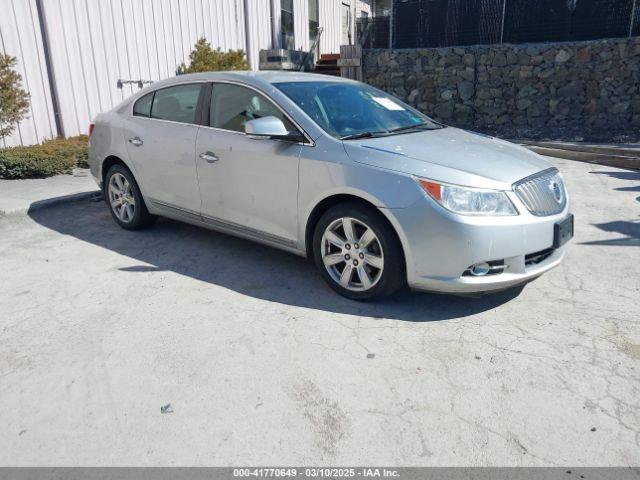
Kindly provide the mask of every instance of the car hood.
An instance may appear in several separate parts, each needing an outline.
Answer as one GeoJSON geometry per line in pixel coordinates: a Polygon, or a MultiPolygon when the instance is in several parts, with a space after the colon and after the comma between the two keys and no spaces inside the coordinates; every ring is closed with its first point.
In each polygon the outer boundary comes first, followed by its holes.
{"type": "Polygon", "coordinates": [[[346,151],[350,158],[356,162],[450,183],[488,188],[510,188],[511,184],[523,178],[553,166],[544,158],[518,145],[495,138],[451,127],[376,138],[368,138],[343,142],[346,151]]]}

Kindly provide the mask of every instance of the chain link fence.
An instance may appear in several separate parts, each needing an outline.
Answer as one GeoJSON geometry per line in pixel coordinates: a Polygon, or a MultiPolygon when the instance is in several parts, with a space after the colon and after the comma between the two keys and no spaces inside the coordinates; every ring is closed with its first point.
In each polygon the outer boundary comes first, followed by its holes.
{"type": "MultiPolygon", "coordinates": [[[[393,9],[392,48],[420,48],[482,44],[589,40],[593,39],[623,37],[640,34],[640,0],[395,0],[393,9]]],[[[364,48],[383,48],[389,46],[368,46],[365,41],[364,48]]]]}
{"type": "Polygon", "coordinates": [[[381,48],[389,48],[390,30],[390,16],[380,16],[382,17],[366,18],[360,18],[356,20],[356,32],[358,41],[361,46],[368,49],[381,48]]]}

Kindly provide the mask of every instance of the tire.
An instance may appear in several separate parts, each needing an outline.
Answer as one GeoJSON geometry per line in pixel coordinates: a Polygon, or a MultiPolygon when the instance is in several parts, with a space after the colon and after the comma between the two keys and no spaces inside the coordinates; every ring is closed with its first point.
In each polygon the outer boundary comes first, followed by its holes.
{"type": "Polygon", "coordinates": [[[313,247],[314,261],[322,276],[332,289],[344,297],[360,301],[379,299],[392,294],[406,284],[405,261],[401,245],[396,233],[387,220],[375,208],[356,202],[350,202],[336,205],[323,214],[316,225],[313,238],[313,247]],[[350,223],[352,232],[346,232],[350,223]]]}
{"type": "Polygon", "coordinates": [[[118,225],[124,229],[129,230],[138,230],[146,228],[154,223],[157,217],[149,213],[141,193],[138,185],[130,171],[124,165],[116,164],[111,167],[106,174],[104,186],[104,197],[112,216],[118,225]]]}

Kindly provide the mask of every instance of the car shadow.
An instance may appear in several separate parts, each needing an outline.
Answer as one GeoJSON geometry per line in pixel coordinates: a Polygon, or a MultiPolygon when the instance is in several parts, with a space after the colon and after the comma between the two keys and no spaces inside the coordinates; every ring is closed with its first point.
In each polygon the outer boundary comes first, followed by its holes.
{"type": "Polygon", "coordinates": [[[580,244],[587,245],[618,246],[640,246],[640,223],[637,221],[624,221],[620,220],[597,224],[592,225],[605,232],[612,233],[617,233],[624,236],[623,237],[614,239],[583,242],[580,244]]]}
{"type": "MultiPolygon", "coordinates": [[[[640,246],[640,223],[637,221],[619,220],[592,225],[605,232],[619,234],[623,237],[613,239],[589,241],[580,243],[584,245],[615,246],[640,246]]],[[[615,191],[628,192],[640,192],[640,171],[634,170],[619,170],[617,171],[591,171],[590,173],[597,175],[603,175],[620,180],[638,182],[638,185],[633,185],[614,188],[615,191]]],[[[635,199],[640,203],[640,196],[635,199]]]]}
{"type": "Polygon", "coordinates": [[[613,190],[617,191],[630,192],[640,192],[640,171],[632,170],[627,171],[623,170],[618,171],[591,171],[590,173],[597,175],[603,175],[620,180],[625,180],[634,182],[638,181],[638,185],[634,185],[614,188],[613,190]]]}
{"type": "Polygon", "coordinates": [[[524,287],[513,289],[476,298],[402,291],[384,300],[365,303],[348,300],[331,291],[318,274],[312,262],[303,258],[242,239],[162,218],[150,229],[133,232],[124,230],[116,225],[103,202],[82,201],[29,212],[30,219],[47,228],[109,250],[130,258],[136,264],[120,268],[123,273],[134,275],[170,271],[262,300],[328,312],[415,322],[429,322],[464,317],[493,309],[517,297],[524,287]]]}

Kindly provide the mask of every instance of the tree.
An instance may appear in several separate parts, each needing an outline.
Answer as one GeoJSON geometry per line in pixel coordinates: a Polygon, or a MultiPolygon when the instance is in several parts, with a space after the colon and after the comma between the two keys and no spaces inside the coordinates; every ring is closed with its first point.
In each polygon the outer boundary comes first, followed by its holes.
{"type": "Polygon", "coordinates": [[[190,63],[188,67],[183,63],[178,69],[178,74],[213,71],[242,70],[249,70],[249,66],[246,59],[244,50],[230,50],[227,52],[222,52],[220,48],[213,49],[211,45],[205,38],[201,38],[196,43],[194,49],[189,55],[190,63]]]}
{"type": "Polygon", "coordinates": [[[15,58],[4,54],[0,54],[0,139],[10,135],[18,124],[26,115],[29,109],[29,93],[21,87],[22,78],[14,69],[16,62],[15,58]]]}

